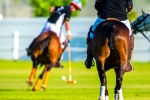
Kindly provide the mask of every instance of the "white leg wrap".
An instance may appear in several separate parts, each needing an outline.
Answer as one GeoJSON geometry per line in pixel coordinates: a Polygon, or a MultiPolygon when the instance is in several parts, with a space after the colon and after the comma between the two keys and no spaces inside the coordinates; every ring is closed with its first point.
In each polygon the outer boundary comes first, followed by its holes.
{"type": "Polygon", "coordinates": [[[101,86],[100,89],[100,100],[105,100],[105,86],[101,86]]]}
{"type": "Polygon", "coordinates": [[[105,96],[105,100],[109,100],[109,96],[105,96]]]}
{"type": "Polygon", "coordinates": [[[117,89],[117,94],[115,94],[115,98],[114,96],[115,100],[124,100],[122,92],[122,89],[118,90],[117,89]]]}

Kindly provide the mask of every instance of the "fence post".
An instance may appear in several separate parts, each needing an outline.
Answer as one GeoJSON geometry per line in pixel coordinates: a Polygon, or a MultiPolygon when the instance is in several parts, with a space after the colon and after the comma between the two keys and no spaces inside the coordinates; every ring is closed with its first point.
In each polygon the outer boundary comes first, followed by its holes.
{"type": "Polygon", "coordinates": [[[13,60],[18,60],[19,56],[19,31],[15,31],[14,34],[14,38],[13,51],[13,60]]]}

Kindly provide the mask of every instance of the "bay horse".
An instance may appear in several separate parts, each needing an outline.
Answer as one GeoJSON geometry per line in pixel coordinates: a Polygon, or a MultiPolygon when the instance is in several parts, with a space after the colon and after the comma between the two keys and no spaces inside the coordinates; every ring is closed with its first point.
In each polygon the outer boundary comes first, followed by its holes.
{"type": "Polygon", "coordinates": [[[42,81],[43,76],[45,73],[45,76],[43,82],[41,86],[41,91],[44,91],[46,89],[46,85],[48,80],[48,78],[51,68],[55,66],[59,58],[62,53],[62,51],[59,38],[57,37],[59,36],[55,35],[57,34],[51,31],[47,31],[49,32],[45,32],[39,35],[36,39],[36,40],[31,49],[31,53],[30,55],[33,63],[33,67],[31,71],[31,73],[28,79],[27,78],[27,82],[30,86],[34,83],[33,82],[37,68],[39,64],[44,65],[45,65],[45,67],[43,71],[40,75],[35,84],[33,88],[33,91],[37,91],[38,90],[40,85],[42,81]]]}
{"type": "MultiPolygon", "coordinates": [[[[131,50],[132,44],[129,37],[129,31],[125,24],[124,24],[116,19],[117,20],[107,20],[99,24],[96,28],[94,32],[94,36],[92,40],[92,44],[91,49],[92,54],[96,62],[96,65],[100,81],[101,84],[100,89],[100,95],[98,99],[101,100],[108,100],[108,93],[107,84],[106,73],[109,69],[113,68],[115,72],[116,76],[116,85],[114,91],[115,97],[114,95],[115,100],[124,100],[123,95],[122,88],[123,76],[125,72],[125,70],[128,65],[128,61],[131,56],[131,50]]],[[[138,32],[142,33],[145,36],[143,33],[145,31],[150,31],[150,12],[148,13],[144,13],[146,12],[142,11],[142,15],[138,17],[135,21],[131,23],[131,27],[133,31],[133,34],[136,34],[138,32]]],[[[146,38],[149,40],[147,37],[146,38]]]]}
{"type": "Polygon", "coordinates": [[[115,100],[123,100],[122,88],[123,76],[125,72],[126,67],[128,66],[128,62],[129,58],[131,55],[131,50],[129,34],[129,30],[126,26],[126,25],[121,22],[117,20],[106,20],[98,25],[95,30],[94,32],[94,36],[92,40],[92,44],[91,48],[92,54],[96,62],[97,69],[99,77],[101,84],[100,89],[100,93],[99,100],[108,100],[108,93],[107,86],[106,71],[107,71],[112,68],[114,69],[116,76],[116,84],[114,92],[115,94],[115,100]]]}

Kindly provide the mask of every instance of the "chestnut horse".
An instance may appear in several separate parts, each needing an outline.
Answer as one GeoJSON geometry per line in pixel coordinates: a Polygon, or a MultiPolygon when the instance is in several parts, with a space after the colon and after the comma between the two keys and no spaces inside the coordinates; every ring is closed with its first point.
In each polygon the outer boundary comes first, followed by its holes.
{"type": "Polygon", "coordinates": [[[116,76],[115,96],[115,100],[123,100],[122,88],[123,76],[125,72],[126,67],[128,66],[128,62],[129,58],[131,55],[131,49],[129,35],[129,31],[125,24],[117,20],[107,20],[98,25],[94,32],[94,36],[92,40],[92,44],[91,48],[92,54],[96,62],[97,68],[98,73],[101,84],[100,89],[100,93],[99,100],[108,100],[108,93],[107,86],[106,71],[107,71],[112,68],[114,69],[116,76]]]}
{"type": "Polygon", "coordinates": [[[45,67],[43,71],[36,82],[33,88],[34,91],[38,90],[40,84],[41,84],[43,76],[45,73],[44,81],[43,79],[43,84],[41,85],[41,89],[43,92],[46,88],[46,86],[48,79],[48,78],[51,68],[55,66],[62,52],[61,45],[60,47],[60,42],[58,37],[54,32],[48,31],[49,32],[45,32],[39,35],[36,40],[31,49],[31,53],[30,55],[33,63],[33,67],[30,75],[28,79],[27,78],[27,82],[30,86],[34,83],[33,82],[37,68],[39,64],[44,65],[45,65],[45,67]]]}

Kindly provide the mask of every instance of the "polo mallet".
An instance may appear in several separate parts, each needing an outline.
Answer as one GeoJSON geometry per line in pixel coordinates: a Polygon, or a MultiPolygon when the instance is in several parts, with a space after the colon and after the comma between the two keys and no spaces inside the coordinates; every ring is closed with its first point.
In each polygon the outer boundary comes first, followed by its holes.
{"type": "Polygon", "coordinates": [[[69,72],[69,80],[66,80],[66,83],[76,83],[76,80],[72,80],[72,76],[71,65],[71,53],[70,40],[68,40],[68,60],[69,72]]]}

